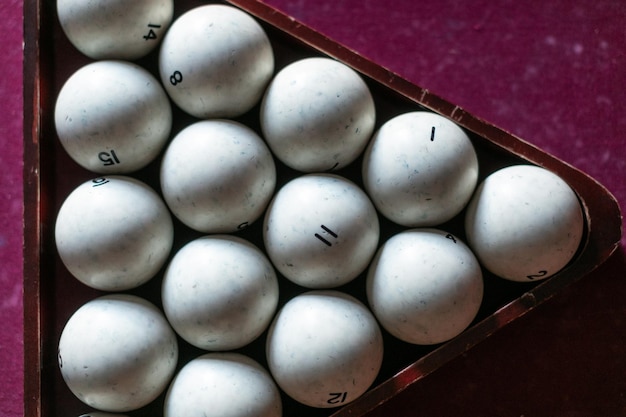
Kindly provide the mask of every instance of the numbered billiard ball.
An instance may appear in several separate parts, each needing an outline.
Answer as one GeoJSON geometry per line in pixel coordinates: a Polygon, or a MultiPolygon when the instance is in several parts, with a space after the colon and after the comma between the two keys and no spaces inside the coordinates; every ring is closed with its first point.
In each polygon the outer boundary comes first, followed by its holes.
{"type": "Polygon", "coordinates": [[[271,264],[262,251],[244,239],[228,235],[211,235],[196,239],[188,243],[175,254],[165,273],[162,284],[162,300],[165,314],[175,331],[189,343],[202,349],[214,351],[233,350],[244,346],[256,339],[268,327],[277,307],[279,290],[277,277],[271,264]]]}
{"type": "Polygon", "coordinates": [[[133,60],[143,57],[156,48],[172,20],[174,9],[173,0],[136,0],[132,1],[108,0],[87,1],[81,0],[57,0],[57,12],[60,24],[65,34],[70,41],[80,52],[93,59],[114,59],[133,60]]]}
{"type": "Polygon", "coordinates": [[[124,412],[134,410],[147,405],[164,392],[175,372],[178,358],[178,347],[176,335],[159,309],[147,300],[133,295],[121,294],[112,294],[91,300],[79,308],[67,321],[60,336],[58,350],[58,360],[61,373],[69,389],[84,403],[99,410],[114,412],[124,412]]]}
{"type": "Polygon", "coordinates": [[[167,204],[177,218],[190,228],[205,233],[227,233],[234,232],[251,224],[262,215],[273,194],[276,182],[276,168],[270,151],[265,143],[256,133],[246,126],[237,122],[228,120],[207,120],[193,123],[176,135],[168,146],[161,162],[160,177],[162,193],[167,204]]]}
{"type": "Polygon", "coordinates": [[[383,341],[380,329],[372,313],[359,301],[350,295],[334,290],[317,290],[298,295],[288,301],[277,314],[269,330],[266,345],[266,353],[269,369],[276,382],[290,397],[303,404],[319,408],[330,408],[347,404],[362,395],[372,384],[379,372],[383,356],[383,341]]]}
{"type": "Polygon", "coordinates": [[[282,69],[272,80],[262,100],[260,118],[263,135],[277,158],[292,168],[304,172],[321,172],[343,168],[355,160],[364,150],[373,132],[375,121],[375,104],[369,89],[361,77],[347,65],[329,58],[316,57],[299,60],[282,69]]]}
{"type": "Polygon", "coordinates": [[[544,168],[530,165],[514,165],[499,170],[489,175],[479,186],[467,209],[465,220],[465,227],[468,243],[486,269],[499,277],[514,281],[528,282],[545,279],[557,273],[571,261],[580,246],[584,228],[584,218],[581,206],[576,194],[568,184],[556,174],[544,168]]]}
{"type": "Polygon", "coordinates": [[[172,112],[169,100],[159,81],[143,68],[133,63],[121,61],[98,61],[80,68],[64,83],[57,97],[54,116],[56,131],[61,144],[70,157],[85,169],[102,174],[127,174],[145,167],[159,155],[169,138],[172,124],[172,112]]]}
{"type": "Polygon", "coordinates": [[[123,414],[115,414],[97,411],[93,411],[95,412],[90,412],[86,414],[82,414],[78,417],[128,417],[127,415],[123,414]]]}
{"type": "Polygon", "coordinates": [[[307,174],[290,181],[277,192],[267,210],[264,220],[264,232],[263,237],[267,254],[275,266],[286,278],[303,287],[319,289],[336,287],[351,281],[364,271],[376,251],[380,231],[376,210],[364,191],[350,181],[340,176],[332,174],[307,174]]]}
{"type": "Polygon", "coordinates": [[[469,201],[476,186],[478,177],[478,159],[472,143],[466,133],[456,124],[440,115],[424,111],[417,111],[399,115],[386,122],[374,135],[365,152],[362,168],[364,187],[379,211],[390,220],[400,225],[410,227],[430,227],[442,224],[459,214],[469,201]]]}
{"type": "Polygon", "coordinates": [[[412,344],[429,345],[445,342],[461,333],[472,322],[479,310],[483,296],[483,280],[480,264],[472,252],[458,237],[437,229],[420,228],[407,230],[394,235],[381,246],[369,268],[366,283],[368,301],[371,309],[383,328],[399,339],[412,344]]]}
{"type": "Polygon", "coordinates": [[[80,185],[67,196],[58,213],[55,226],[55,239],[58,253],[63,263],[72,275],[87,286],[104,291],[122,291],[137,287],[151,279],[165,263],[173,245],[173,224],[169,211],[159,195],[145,183],[130,177],[122,176],[110,176],[91,180],[80,185]]]}
{"type": "Polygon", "coordinates": [[[259,101],[274,71],[274,55],[269,39],[264,30],[256,20],[246,13],[231,6],[214,4],[197,7],[188,11],[173,22],[162,43],[159,56],[159,70],[163,85],[174,102],[184,111],[198,118],[232,118],[247,112],[259,101]]]}
{"type": "Polygon", "coordinates": [[[237,417],[244,416],[267,417],[282,417],[282,402],[279,390],[266,369],[249,357],[238,353],[207,353],[192,360],[183,366],[172,382],[165,398],[163,413],[164,417],[194,416],[217,417],[237,417]]]}

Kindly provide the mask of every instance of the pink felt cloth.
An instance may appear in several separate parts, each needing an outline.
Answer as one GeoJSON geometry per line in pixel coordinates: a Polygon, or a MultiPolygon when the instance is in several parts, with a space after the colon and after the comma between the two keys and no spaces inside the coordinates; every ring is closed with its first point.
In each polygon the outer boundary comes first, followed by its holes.
{"type": "MultiPolygon", "coordinates": [[[[266,0],[281,9],[388,68],[477,115],[525,139],[592,175],[614,193],[623,209],[626,204],[626,3],[614,0],[543,0],[517,1],[399,0],[391,2],[380,0],[266,0]]],[[[604,266],[408,390],[370,415],[417,416],[609,416],[626,415],[626,239],[622,239],[622,247],[604,266]]],[[[23,415],[22,265],[22,1],[4,0],[0,6],[0,16],[3,23],[0,130],[2,139],[0,171],[0,309],[2,316],[0,331],[0,416],[15,417],[23,415]]]]}

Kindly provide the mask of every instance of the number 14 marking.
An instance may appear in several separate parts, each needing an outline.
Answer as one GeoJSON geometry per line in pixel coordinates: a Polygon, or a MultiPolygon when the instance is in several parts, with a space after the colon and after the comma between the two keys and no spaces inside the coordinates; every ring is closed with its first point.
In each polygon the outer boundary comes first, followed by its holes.
{"type": "Polygon", "coordinates": [[[146,40],[156,40],[157,38],[157,36],[153,29],[162,27],[160,26],[162,25],[150,24],[147,25],[150,29],[147,35],[145,35],[142,37],[146,40]]]}

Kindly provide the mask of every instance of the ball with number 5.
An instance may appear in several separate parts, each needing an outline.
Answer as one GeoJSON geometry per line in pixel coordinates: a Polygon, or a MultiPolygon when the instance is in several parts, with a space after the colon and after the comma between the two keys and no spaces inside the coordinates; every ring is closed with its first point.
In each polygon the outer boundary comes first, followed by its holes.
{"type": "Polygon", "coordinates": [[[268,36],[258,22],[244,12],[231,6],[211,4],[197,7],[186,12],[173,22],[161,45],[159,59],[159,70],[162,81],[170,97],[183,111],[201,119],[222,117],[229,118],[241,115],[249,110],[260,100],[266,86],[269,82],[274,70],[274,55],[268,36]]]}
{"type": "Polygon", "coordinates": [[[144,68],[129,62],[108,60],[91,63],[78,69],[63,85],[57,98],[54,117],[57,135],[63,147],[72,159],[84,168],[96,173],[107,174],[127,174],[143,168],[156,158],[168,140],[172,125],[172,110],[167,95],[156,78],[144,68]]]}
{"type": "Polygon", "coordinates": [[[439,229],[408,229],[395,235],[381,246],[368,270],[366,285],[369,305],[383,328],[399,339],[412,344],[428,345],[445,342],[461,333],[473,320],[477,314],[482,301],[484,288],[481,269],[478,261],[469,248],[455,236],[439,229]]]}
{"type": "Polygon", "coordinates": [[[88,181],[80,185],[70,193],[63,203],[58,213],[55,228],[56,245],[60,258],[69,271],[80,281],[90,287],[105,291],[122,291],[137,287],[151,279],[164,264],[171,250],[173,242],[173,224],[170,213],[159,195],[145,183],[127,176],[109,176],[88,181]]]}

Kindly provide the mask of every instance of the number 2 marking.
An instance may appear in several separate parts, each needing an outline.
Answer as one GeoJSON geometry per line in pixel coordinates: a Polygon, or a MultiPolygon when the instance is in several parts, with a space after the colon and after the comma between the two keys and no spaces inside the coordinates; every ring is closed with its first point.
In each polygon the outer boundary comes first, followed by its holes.
{"type": "Polygon", "coordinates": [[[530,280],[534,280],[532,279],[544,277],[547,273],[547,271],[545,270],[541,270],[537,272],[539,273],[528,275],[527,274],[527,278],[530,280]]]}

